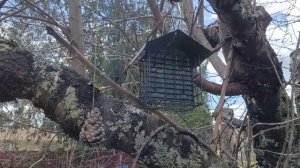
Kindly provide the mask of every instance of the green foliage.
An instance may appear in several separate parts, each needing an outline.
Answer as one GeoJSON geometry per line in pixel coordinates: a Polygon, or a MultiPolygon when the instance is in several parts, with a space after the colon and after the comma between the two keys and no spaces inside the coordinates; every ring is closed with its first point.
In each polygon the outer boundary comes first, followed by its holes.
{"type": "Polygon", "coordinates": [[[212,117],[208,109],[209,108],[201,107],[203,106],[199,106],[187,112],[171,112],[169,115],[175,118],[176,121],[180,124],[186,127],[188,127],[197,132],[202,132],[203,127],[210,125],[212,122],[212,117]]]}

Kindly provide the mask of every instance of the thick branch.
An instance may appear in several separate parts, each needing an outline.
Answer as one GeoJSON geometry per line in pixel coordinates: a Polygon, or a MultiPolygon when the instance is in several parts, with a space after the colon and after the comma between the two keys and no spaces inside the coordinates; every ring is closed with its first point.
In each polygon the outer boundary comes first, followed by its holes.
{"type": "MultiPolygon", "coordinates": [[[[187,24],[190,29],[193,29],[193,33],[197,41],[208,49],[211,50],[213,50],[213,48],[210,43],[206,38],[203,31],[202,31],[201,27],[197,26],[195,26],[194,21],[193,4],[192,0],[186,0],[182,1],[182,9],[184,14],[185,20],[187,24]]],[[[222,78],[224,78],[225,68],[225,66],[221,59],[218,57],[217,52],[208,58],[209,62],[210,61],[214,68],[220,76],[222,78]]]]}
{"type": "MultiPolygon", "coordinates": [[[[195,81],[196,85],[204,91],[208,92],[215,95],[219,95],[221,94],[221,90],[222,86],[221,84],[216,84],[218,83],[211,82],[207,80],[206,79],[199,76],[200,77],[197,77],[195,81]]],[[[229,83],[226,90],[226,96],[235,96],[244,94],[248,94],[249,92],[247,86],[237,83],[229,83]]]]}
{"type": "Polygon", "coordinates": [[[292,59],[291,63],[292,85],[292,91],[294,91],[294,93],[292,93],[294,97],[294,100],[293,100],[296,106],[296,110],[299,117],[300,115],[300,47],[299,49],[300,41],[300,34],[299,34],[297,46],[296,45],[296,50],[290,54],[291,59],[292,59]]]}
{"type": "MultiPolygon", "coordinates": [[[[152,0],[147,0],[149,6],[152,13],[154,17],[154,24],[153,24],[154,26],[158,24],[158,29],[161,30],[162,33],[165,34],[168,32],[169,32],[168,27],[163,23],[165,22],[161,21],[162,17],[161,10],[159,9],[163,7],[158,7],[158,5],[156,1],[152,0]]],[[[156,34],[155,32],[154,34],[156,34]]]]}
{"type": "Polygon", "coordinates": [[[97,91],[93,92],[93,86],[90,81],[83,78],[75,72],[67,68],[61,67],[54,67],[46,65],[33,65],[32,55],[26,51],[18,50],[3,44],[1,47],[6,46],[0,52],[0,69],[2,73],[0,75],[0,102],[10,101],[16,98],[22,98],[31,100],[35,106],[43,109],[46,116],[58,123],[67,134],[76,139],[88,144],[93,145],[103,146],[108,149],[117,149],[133,155],[143,146],[143,150],[140,155],[140,161],[146,165],[152,167],[185,167],[191,165],[198,167],[226,167],[226,165],[220,160],[208,149],[204,146],[195,142],[190,136],[187,136],[168,128],[160,132],[149,141],[145,147],[143,145],[147,137],[151,136],[151,132],[164,124],[164,123],[151,115],[124,103],[113,99],[97,91]]]}

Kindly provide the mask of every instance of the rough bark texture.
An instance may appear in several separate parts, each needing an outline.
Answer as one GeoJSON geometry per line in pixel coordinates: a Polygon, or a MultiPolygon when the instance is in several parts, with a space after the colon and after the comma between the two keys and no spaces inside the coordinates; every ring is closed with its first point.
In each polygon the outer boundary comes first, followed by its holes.
{"type": "MultiPolygon", "coordinates": [[[[209,0],[209,2],[218,15],[223,24],[227,26],[232,38],[233,47],[237,54],[234,57],[234,63],[235,69],[233,73],[234,81],[238,81],[242,84],[247,86],[250,93],[245,95],[245,99],[252,124],[261,123],[275,123],[285,121],[288,112],[290,108],[290,102],[284,90],[282,70],[275,53],[265,38],[265,30],[270,21],[270,18],[267,12],[261,7],[257,8],[257,15],[254,15],[248,0],[243,0],[239,1],[233,0],[225,0],[221,1],[215,0],[209,0]]],[[[286,129],[275,129],[275,126],[261,125],[253,128],[253,135],[258,134],[264,130],[274,127],[273,130],[262,133],[254,139],[254,146],[257,157],[258,164],[263,167],[276,167],[276,165],[280,155],[273,153],[276,152],[281,153],[285,143],[286,129]]]]}
{"type": "Polygon", "coordinates": [[[29,52],[11,47],[8,43],[2,41],[0,45],[0,102],[10,101],[18,98],[31,100],[35,106],[43,109],[46,116],[59,124],[65,133],[78,140],[91,145],[96,145],[110,149],[114,148],[125,152],[134,155],[147,140],[151,136],[153,136],[143,149],[140,156],[140,162],[150,167],[226,167],[226,164],[221,161],[208,149],[204,146],[195,142],[191,137],[179,133],[169,127],[166,128],[154,135],[150,135],[157,129],[165,124],[153,116],[122,102],[113,99],[97,91],[93,94],[93,86],[90,81],[83,78],[75,72],[65,67],[56,67],[44,65],[35,65],[32,56],[29,52]]]}
{"type": "MultiPolygon", "coordinates": [[[[291,61],[290,68],[291,66],[292,86],[292,94],[295,94],[291,96],[294,100],[295,108],[297,115],[298,118],[300,114],[300,49],[298,48],[293,52],[291,54],[291,61]]],[[[296,130],[298,130],[295,134],[294,137],[294,141],[292,151],[294,153],[299,153],[300,151],[299,132],[299,120],[297,120],[291,124],[296,124],[296,130]]],[[[288,165],[292,168],[295,168],[300,167],[300,159],[298,155],[294,155],[289,158],[290,159],[289,161],[290,165],[288,165]]],[[[297,43],[297,47],[299,47],[298,45],[297,43]]],[[[300,41],[298,41],[299,44],[300,41]]]]}

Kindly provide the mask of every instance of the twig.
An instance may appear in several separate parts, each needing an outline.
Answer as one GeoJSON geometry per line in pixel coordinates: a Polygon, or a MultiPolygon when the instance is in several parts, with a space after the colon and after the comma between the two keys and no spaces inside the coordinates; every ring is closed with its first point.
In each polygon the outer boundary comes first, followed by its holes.
{"type": "Polygon", "coordinates": [[[26,2],[25,4],[34,11],[41,15],[42,16],[44,16],[44,18],[49,19],[52,23],[53,21],[54,25],[58,26],[59,28],[59,24],[56,22],[57,21],[53,19],[50,15],[40,8],[35,4],[34,4],[31,2],[27,0],[23,0],[26,2]]]}
{"type": "MultiPolygon", "coordinates": [[[[8,13],[6,17],[5,15],[4,17],[0,19],[0,23],[1,22],[7,18],[15,15],[19,13],[28,8],[29,7],[26,7],[22,8],[18,10],[11,13],[8,13]]],[[[37,3],[38,3],[38,2],[37,1],[37,3]]]]}
{"type": "MultiPolygon", "coordinates": [[[[115,20],[113,20],[114,23],[123,22],[129,21],[132,20],[147,19],[153,19],[154,16],[153,15],[150,15],[146,16],[140,16],[128,18],[121,19],[115,20]]],[[[183,19],[185,18],[178,16],[167,15],[167,18],[172,18],[181,20],[185,20],[183,19]]]]}
{"type": "MultiPolygon", "coordinates": [[[[252,140],[258,136],[261,135],[266,132],[274,130],[278,130],[285,127],[285,125],[280,126],[273,127],[266,129],[262,130],[256,134],[252,136],[250,140],[252,140]]],[[[296,126],[300,125],[300,124],[295,124],[295,126],[296,126]]]]}
{"type": "Polygon", "coordinates": [[[0,9],[1,9],[8,0],[2,0],[0,3],[0,9]]]}
{"type": "Polygon", "coordinates": [[[132,168],[136,168],[137,162],[141,154],[141,153],[145,147],[154,136],[160,132],[165,129],[170,125],[166,124],[164,125],[163,125],[159,127],[153,132],[151,134],[142,145],[139,149],[136,154],[136,157],[134,158],[132,168]]]}
{"type": "Polygon", "coordinates": [[[42,16],[46,19],[50,21],[49,22],[58,27],[68,39],[69,40],[71,39],[70,36],[69,32],[66,30],[68,29],[62,26],[54,19],[47,13],[36,5],[36,3],[34,4],[31,2],[27,0],[23,0],[27,3],[26,5],[34,11],[41,15],[42,16]]]}
{"type": "Polygon", "coordinates": [[[287,121],[275,123],[258,123],[253,125],[253,128],[257,126],[265,125],[272,126],[278,126],[286,124],[297,120],[300,120],[300,117],[298,117],[287,121]]]}
{"type": "Polygon", "coordinates": [[[104,16],[100,13],[98,14],[105,20],[111,24],[122,33],[122,34],[125,38],[125,39],[127,42],[129,44],[136,49],[137,49],[137,47],[129,38],[124,29],[123,29],[118,25],[114,22],[108,19],[108,18],[104,16]]]}
{"type": "Polygon", "coordinates": [[[44,159],[46,154],[47,154],[47,150],[48,151],[50,146],[54,139],[57,135],[56,133],[51,139],[47,146],[46,151],[43,155],[42,158],[41,158],[30,166],[30,168],[32,168],[33,167],[44,159]]]}
{"type": "Polygon", "coordinates": [[[157,30],[162,21],[170,14],[174,7],[174,4],[172,4],[172,8],[162,17],[160,19],[154,27],[150,33],[147,37],[145,41],[145,45],[144,43],[143,47],[140,48],[133,58],[129,64],[123,71],[120,76],[121,76],[120,78],[120,80],[131,66],[132,66],[133,62],[134,60],[135,62],[135,59],[142,51],[145,46],[147,41],[149,41],[149,40],[154,33],[155,35],[155,33],[157,30]]]}
{"type": "Polygon", "coordinates": [[[220,150],[222,150],[228,157],[229,155],[229,158],[233,159],[231,160],[235,162],[235,164],[238,164],[239,163],[237,159],[235,158],[227,151],[220,146],[220,150]]]}
{"type": "Polygon", "coordinates": [[[222,112],[223,107],[225,102],[225,99],[226,89],[229,83],[230,79],[230,75],[232,62],[233,54],[233,48],[231,48],[228,54],[228,58],[227,65],[225,71],[225,80],[223,81],[221,93],[220,99],[215,111],[216,117],[216,121],[211,141],[211,149],[216,152],[217,150],[217,146],[218,142],[216,142],[219,136],[219,128],[221,124],[222,112]]]}
{"type": "MultiPolygon", "coordinates": [[[[296,73],[296,62],[295,60],[298,58],[292,58],[293,62],[292,60],[291,74],[292,78],[291,95],[291,104],[290,113],[291,119],[294,119],[295,115],[294,114],[294,107],[295,99],[294,101],[295,96],[294,89],[295,91],[296,73]]],[[[287,148],[286,153],[290,153],[291,151],[294,138],[294,136],[295,124],[293,120],[288,126],[286,135],[288,138],[287,148]],[[289,134],[289,138],[288,136],[289,134]]],[[[283,167],[287,167],[290,156],[288,155],[285,159],[283,167]]],[[[300,41],[300,32],[298,38],[298,39],[295,51],[297,51],[299,49],[300,41]]],[[[296,56],[296,52],[295,52],[293,56],[294,57],[296,56]]]]}
{"type": "Polygon", "coordinates": [[[169,15],[170,15],[170,14],[174,7],[174,4],[172,4],[172,6],[170,10],[162,17],[161,17],[154,27],[153,29],[148,36],[145,41],[147,41],[145,42],[149,41],[150,38],[157,30],[162,21],[169,15]]]}
{"type": "Polygon", "coordinates": [[[243,130],[244,131],[246,120],[247,122],[248,112],[249,111],[247,111],[243,121],[241,125],[240,129],[238,133],[237,140],[237,146],[236,144],[235,148],[233,152],[233,155],[236,155],[234,156],[237,160],[238,158],[238,150],[240,147],[241,143],[240,138],[242,134],[243,130]]]}
{"type": "Polygon", "coordinates": [[[189,36],[191,36],[192,35],[194,26],[197,21],[197,19],[199,15],[200,11],[202,7],[199,5],[201,4],[203,0],[199,0],[199,3],[197,4],[199,4],[195,15],[193,15],[192,24],[190,28],[189,36]]]}
{"type": "Polygon", "coordinates": [[[40,162],[45,158],[45,152],[42,157],[31,165],[29,168],[32,168],[33,167],[40,162]]]}
{"type": "Polygon", "coordinates": [[[46,26],[47,33],[51,35],[63,45],[71,51],[77,54],[76,59],[77,59],[87,66],[90,70],[94,71],[95,69],[95,73],[99,76],[104,78],[105,82],[106,82],[121,94],[129,98],[135,102],[136,103],[140,104],[140,100],[136,98],[133,94],[126,91],[122,88],[105,74],[105,73],[100,70],[87,59],[84,56],[78,49],[69,42],[67,41],[56,32],[52,27],[48,26],[46,26]]]}
{"type": "Polygon", "coordinates": [[[279,155],[288,156],[300,156],[300,153],[288,154],[276,152],[268,150],[259,149],[255,149],[255,148],[252,150],[257,151],[266,152],[279,155]]]}
{"type": "MultiPolygon", "coordinates": [[[[246,153],[245,151],[247,163],[247,167],[250,167],[251,163],[251,151],[252,143],[253,141],[251,140],[249,140],[246,142],[245,149],[248,149],[246,153]]],[[[252,138],[253,134],[253,128],[251,126],[249,118],[247,121],[247,128],[248,126],[247,133],[247,137],[248,139],[252,138]]]]}
{"type": "Polygon", "coordinates": [[[105,50],[106,49],[112,52],[117,54],[126,58],[131,58],[131,56],[124,53],[122,53],[116,50],[111,48],[107,45],[105,47],[104,45],[102,46],[105,50]]]}
{"type": "Polygon", "coordinates": [[[30,124],[25,123],[21,121],[10,118],[5,115],[0,113],[0,116],[7,119],[7,120],[12,121],[19,124],[33,128],[38,129],[38,130],[52,133],[60,133],[58,131],[50,130],[48,130],[34,126],[30,124]]]}
{"type": "MultiPolygon", "coordinates": [[[[48,22],[50,21],[42,18],[28,16],[24,15],[16,14],[1,12],[0,13],[0,17],[1,15],[11,17],[13,17],[11,16],[15,17],[27,19],[34,20],[36,20],[47,23],[52,24],[52,22],[48,22]]],[[[5,18],[1,18],[1,19],[0,21],[5,19],[6,17],[5,18]]]]}

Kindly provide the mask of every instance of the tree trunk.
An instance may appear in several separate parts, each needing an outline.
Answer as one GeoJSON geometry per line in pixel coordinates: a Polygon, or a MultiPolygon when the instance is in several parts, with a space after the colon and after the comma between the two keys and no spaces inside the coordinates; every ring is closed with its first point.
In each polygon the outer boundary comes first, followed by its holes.
{"type": "MultiPolygon", "coordinates": [[[[228,0],[219,1],[215,0],[208,0],[218,15],[222,24],[228,27],[228,30],[231,35],[233,47],[235,51],[234,60],[235,69],[234,69],[231,81],[238,81],[248,87],[250,92],[244,96],[246,102],[249,115],[253,126],[254,144],[254,150],[257,156],[258,164],[263,167],[276,167],[280,157],[280,153],[285,152],[284,147],[286,144],[286,130],[283,126],[278,128],[271,124],[255,124],[262,123],[278,123],[286,120],[291,106],[290,101],[284,89],[285,87],[281,67],[275,53],[268,42],[265,37],[265,31],[271,19],[270,15],[260,6],[255,9],[258,16],[254,16],[253,10],[249,4],[249,0],[236,1],[228,0]],[[264,131],[268,129],[272,130],[264,131]]],[[[280,161],[278,167],[282,166],[280,161]]]]}
{"type": "Polygon", "coordinates": [[[168,27],[165,23],[162,17],[161,10],[163,9],[164,3],[165,2],[161,2],[160,6],[158,5],[156,1],[152,0],[147,0],[147,2],[151,11],[153,15],[153,28],[155,29],[155,27],[158,23],[159,24],[157,28],[153,33],[153,37],[156,37],[157,35],[157,30],[159,30],[161,34],[165,34],[169,32],[169,28],[168,27]]]}
{"type": "Polygon", "coordinates": [[[59,124],[66,134],[80,141],[89,145],[95,145],[109,149],[117,149],[132,155],[139,154],[140,163],[150,167],[227,167],[227,165],[221,160],[209,149],[205,145],[195,141],[192,137],[183,134],[174,130],[153,116],[141,110],[105,95],[98,91],[93,94],[93,85],[89,81],[68,68],[64,67],[56,67],[45,65],[35,65],[32,56],[29,52],[19,49],[15,49],[6,42],[1,41],[0,47],[6,46],[0,52],[0,102],[4,102],[13,100],[17,98],[31,100],[35,107],[43,109],[46,116],[59,124]],[[93,106],[93,98],[95,103],[93,106]]]}
{"type": "MultiPolygon", "coordinates": [[[[81,0],[69,0],[69,21],[70,37],[72,41],[72,42],[78,49],[82,53],[84,53],[83,32],[82,18],[81,7],[81,0]]],[[[73,59],[76,58],[76,53],[73,53],[71,50],[70,53],[72,60],[70,61],[71,67],[74,70],[78,73],[86,77],[87,77],[86,68],[78,59],[73,59]]]]}
{"type": "Polygon", "coordinates": [[[299,83],[300,77],[300,48],[297,48],[291,55],[292,62],[291,65],[292,76],[293,82],[295,86],[293,87],[295,87],[293,91],[294,91],[294,95],[295,103],[297,111],[298,116],[300,116],[300,81],[299,83]]]}
{"type": "MultiPolygon", "coordinates": [[[[185,19],[186,22],[190,30],[192,29],[193,30],[193,34],[198,42],[210,50],[213,50],[213,46],[211,44],[206,38],[203,31],[202,31],[201,27],[198,26],[193,24],[194,22],[193,1],[191,0],[185,0],[183,1],[182,2],[182,8],[185,19]]],[[[221,77],[222,78],[224,78],[225,66],[221,59],[218,56],[218,52],[216,52],[208,58],[214,68],[221,77]]]]}

